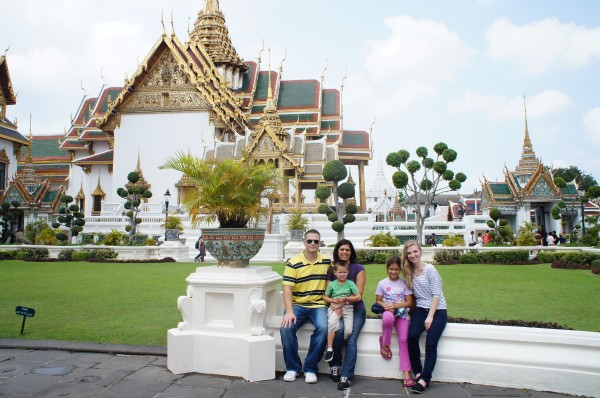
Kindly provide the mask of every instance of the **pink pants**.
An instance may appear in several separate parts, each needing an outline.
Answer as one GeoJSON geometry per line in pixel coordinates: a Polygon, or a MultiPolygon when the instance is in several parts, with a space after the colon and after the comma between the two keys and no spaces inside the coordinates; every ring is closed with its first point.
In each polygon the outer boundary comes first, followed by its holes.
{"type": "Polygon", "coordinates": [[[393,313],[389,311],[385,311],[382,315],[382,335],[383,345],[388,346],[391,344],[392,330],[395,325],[397,331],[399,347],[400,361],[400,366],[399,364],[400,371],[411,371],[412,369],[409,357],[407,340],[409,325],[409,320],[399,317],[394,317],[393,313]]]}

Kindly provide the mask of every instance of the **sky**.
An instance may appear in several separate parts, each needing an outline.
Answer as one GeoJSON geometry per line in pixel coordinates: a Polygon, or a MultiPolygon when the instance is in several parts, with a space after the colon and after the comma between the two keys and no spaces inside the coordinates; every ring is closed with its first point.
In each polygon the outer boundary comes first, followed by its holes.
{"type": "MultiPolygon", "coordinates": [[[[219,0],[233,43],[242,59],[256,62],[261,48],[270,49],[271,69],[277,70],[285,54],[282,79],[324,79],[326,88],[343,88],[344,129],[373,131],[374,156],[367,170],[367,190],[381,167],[389,179],[395,170],[384,163],[387,154],[404,148],[414,155],[416,147],[426,146],[432,154],[433,145],[442,141],[458,152],[458,158],[449,168],[469,176],[460,191],[465,194],[481,188],[480,180],[504,181],[503,169],[515,169],[521,154],[525,130],[524,97],[526,102],[528,128],[534,151],[544,164],[555,168],[574,165],[600,179],[600,5],[596,0],[436,0],[407,1],[395,0],[362,1],[354,0],[219,0]]],[[[184,42],[205,0],[52,0],[4,1],[2,5],[3,21],[0,25],[0,53],[9,48],[6,56],[18,104],[8,107],[7,117],[18,120],[19,131],[28,136],[30,128],[34,135],[64,133],[84,96],[97,96],[103,84],[121,87],[125,76],[131,76],[163,32],[161,14],[168,34],[174,25],[176,35],[184,42]]],[[[268,57],[263,52],[262,69],[268,69],[268,57]]]]}

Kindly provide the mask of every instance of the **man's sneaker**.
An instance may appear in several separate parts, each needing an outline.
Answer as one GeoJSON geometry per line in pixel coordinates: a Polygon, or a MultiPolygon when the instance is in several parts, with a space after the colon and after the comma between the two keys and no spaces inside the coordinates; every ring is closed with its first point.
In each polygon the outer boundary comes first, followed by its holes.
{"type": "Polygon", "coordinates": [[[327,350],[325,356],[325,360],[326,362],[330,362],[333,358],[333,350],[327,350]]]}
{"type": "Polygon", "coordinates": [[[348,377],[341,377],[339,382],[338,385],[338,390],[344,390],[349,388],[353,383],[353,381],[352,380],[347,378],[348,377]]]}
{"type": "Polygon", "coordinates": [[[313,384],[317,383],[317,375],[314,373],[309,372],[305,372],[305,382],[309,384],[313,384]]]}
{"type": "Polygon", "coordinates": [[[330,368],[330,372],[329,376],[331,381],[334,382],[339,382],[340,380],[340,367],[336,366],[334,366],[330,368]]]}
{"type": "Polygon", "coordinates": [[[295,381],[297,376],[298,376],[298,373],[294,371],[287,371],[283,377],[283,380],[287,382],[291,382],[295,381]]]}

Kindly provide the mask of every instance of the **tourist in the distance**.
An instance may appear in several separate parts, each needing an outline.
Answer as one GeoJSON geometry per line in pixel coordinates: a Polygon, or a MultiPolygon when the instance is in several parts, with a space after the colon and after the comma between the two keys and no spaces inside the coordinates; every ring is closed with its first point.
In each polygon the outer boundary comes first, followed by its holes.
{"type": "MultiPolygon", "coordinates": [[[[366,320],[366,309],[363,299],[354,303],[354,315],[352,331],[351,335],[345,340],[343,334],[343,321],[336,335],[333,346],[333,358],[329,361],[330,371],[330,379],[334,382],[338,382],[338,389],[342,390],[346,389],[352,385],[354,381],[354,374],[357,358],[357,341],[366,320]],[[342,351],[345,347],[345,352],[342,357],[342,351]]],[[[349,271],[347,279],[356,284],[362,297],[364,294],[364,290],[366,282],[366,273],[363,265],[357,262],[357,256],[352,242],[346,239],[342,239],[336,245],[333,252],[333,258],[334,262],[343,261],[349,264],[349,271]]],[[[328,280],[334,280],[335,276],[331,269],[328,274],[328,280]]]]}
{"type": "Polygon", "coordinates": [[[409,289],[412,289],[417,304],[412,314],[409,329],[408,340],[409,352],[412,368],[416,378],[416,383],[411,389],[416,393],[425,392],[429,386],[437,358],[437,347],[438,343],[447,323],[447,316],[446,303],[442,290],[442,280],[434,265],[422,262],[422,250],[420,244],[415,241],[407,241],[404,246],[402,260],[402,268],[403,278],[409,289]],[[422,365],[419,341],[422,331],[427,331],[425,347],[425,361],[422,365]]]}
{"type": "Polygon", "coordinates": [[[286,264],[283,279],[283,298],[285,310],[280,330],[283,354],[286,370],[283,380],[287,382],[293,382],[303,371],[306,383],[313,384],[317,382],[318,363],[323,356],[327,337],[327,309],[323,298],[327,285],[327,273],[330,267],[331,260],[319,251],[320,243],[320,234],[317,230],[311,229],[306,232],[304,238],[305,251],[289,259],[286,264]],[[308,321],[313,324],[314,330],[311,336],[308,350],[303,367],[298,351],[298,343],[297,332],[303,324],[308,321]]]}

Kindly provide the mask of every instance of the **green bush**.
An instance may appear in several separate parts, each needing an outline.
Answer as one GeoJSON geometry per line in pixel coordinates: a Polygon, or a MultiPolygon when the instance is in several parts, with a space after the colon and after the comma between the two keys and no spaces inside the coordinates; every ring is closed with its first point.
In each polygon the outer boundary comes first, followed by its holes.
{"type": "Polygon", "coordinates": [[[385,252],[380,252],[376,254],[375,255],[375,263],[380,264],[385,264],[388,258],[389,256],[390,258],[390,254],[385,252]]]}
{"type": "Polygon", "coordinates": [[[593,274],[598,275],[600,275],[600,259],[597,258],[597,259],[592,260],[591,265],[591,269],[593,274]]]}
{"type": "Polygon", "coordinates": [[[375,254],[378,252],[371,250],[357,250],[357,262],[361,264],[370,264],[375,263],[375,254]]]}
{"type": "Polygon", "coordinates": [[[112,249],[94,249],[90,251],[92,252],[93,258],[100,260],[110,260],[115,259],[118,255],[119,254],[112,249]]]}
{"type": "Polygon", "coordinates": [[[455,264],[459,263],[461,252],[457,250],[446,250],[442,251],[435,252],[434,259],[435,264],[455,264]]]}
{"type": "Polygon", "coordinates": [[[17,250],[16,252],[15,259],[20,260],[25,260],[30,257],[28,252],[24,250],[17,250]]]}
{"type": "Polygon", "coordinates": [[[93,254],[89,251],[76,251],[72,253],[72,261],[86,261],[93,257],[93,254]]]}
{"type": "Polygon", "coordinates": [[[462,264],[476,264],[478,263],[477,256],[473,253],[465,253],[460,256],[459,261],[462,264]]]}
{"type": "Polygon", "coordinates": [[[591,253],[575,252],[567,252],[562,258],[567,264],[590,265],[591,261],[595,259],[595,255],[591,253]]]}
{"type": "Polygon", "coordinates": [[[58,258],[59,260],[68,261],[72,261],[72,257],[75,250],[71,249],[64,249],[58,254],[58,258]]]}
{"type": "Polygon", "coordinates": [[[557,258],[556,253],[545,251],[539,251],[537,255],[537,259],[538,259],[540,263],[552,263],[553,260],[557,258]]]}
{"type": "Polygon", "coordinates": [[[497,264],[512,264],[527,263],[529,260],[529,252],[526,250],[511,250],[509,251],[491,251],[479,252],[477,256],[479,263],[497,264]]]}
{"type": "Polygon", "coordinates": [[[4,251],[0,251],[0,260],[4,260],[15,259],[16,253],[16,251],[14,250],[2,250],[4,251]]]}
{"type": "Polygon", "coordinates": [[[366,239],[365,242],[367,246],[376,247],[392,247],[399,246],[400,244],[399,240],[388,231],[385,233],[381,232],[375,235],[373,235],[366,239]]]}
{"type": "Polygon", "coordinates": [[[19,249],[16,254],[16,259],[23,260],[29,258],[37,259],[41,259],[48,258],[49,254],[48,249],[44,248],[26,248],[22,249],[19,249]]]}

